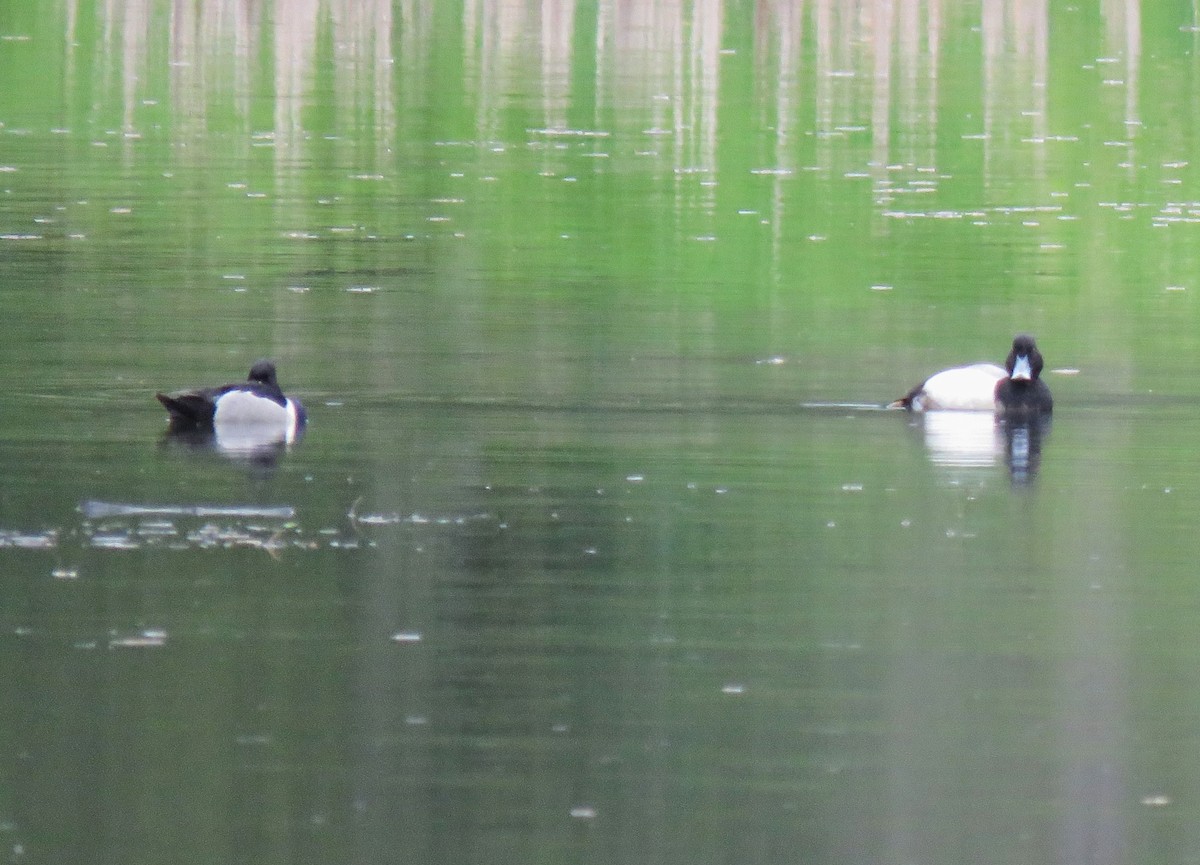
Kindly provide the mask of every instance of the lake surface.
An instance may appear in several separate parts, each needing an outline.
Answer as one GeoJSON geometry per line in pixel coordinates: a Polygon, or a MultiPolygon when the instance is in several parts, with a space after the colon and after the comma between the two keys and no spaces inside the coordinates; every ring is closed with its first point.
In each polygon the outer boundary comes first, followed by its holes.
{"type": "Polygon", "coordinates": [[[0,853],[13,862],[964,863],[1200,862],[1200,459],[1200,179],[1195,10],[1137,4],[698,3],[0,2],[0,633],[0,853]],[[987,415],[917,416],[878,409],[939,367],[1002,358],[1019,330],[1037,334],[1057,404],[1051,427],[1005,431],[987,415]],[[311,416],[300,442],[253,453],[169,435],[154,392],[238,380],[264,355],[311,416]]]}

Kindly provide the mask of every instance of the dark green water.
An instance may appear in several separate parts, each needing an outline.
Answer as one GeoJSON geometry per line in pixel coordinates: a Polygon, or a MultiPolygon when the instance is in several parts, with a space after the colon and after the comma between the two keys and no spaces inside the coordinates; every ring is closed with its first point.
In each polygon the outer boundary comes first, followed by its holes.
{"type": "Polygon", "coordinates": [[[1185,7],[998,4],[656,3],[0,3],[0,684],[0,857],[14,862],[843,863],[1198,862],[1200,821],[1200,477],[1193,442],[1200,416],[1200,177],[1195,123],[1197,22],[1185,7]],[[1042,439],[1005,441],[988,418],[919,418],[874,410],[941,366],[1002,358],[1016,330],[1037,334],[1058,408],[1042,439]],[[236,380],[262,355],[278,361],[282,385],[309,406],[311,428],[298,444],[255,460],[168,437],[154,391],[236,380]]]}

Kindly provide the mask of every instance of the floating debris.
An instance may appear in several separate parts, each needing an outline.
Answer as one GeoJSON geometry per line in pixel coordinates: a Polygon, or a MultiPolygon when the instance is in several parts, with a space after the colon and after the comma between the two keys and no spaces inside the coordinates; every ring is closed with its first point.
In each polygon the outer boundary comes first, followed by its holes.
{"type": "Polygon", "coordinates": [[[90,536],[90,545],[98,549],[119,550],[134,550],[142,546],[139,542],[128,534],[106,533],[97,533],[90,536]]]}
{"type": "Polygon", "coordinates": [[[93,501],[85,501],[79,506],[79,510],[87,519],[96,519],[113,517],[172,516],[191,516],[207,518],[218,517],[240,518],[259,517],[274,519],[290,519],[296,517],[295,509],[289,506],[266,506],[164,505],[139,505],[93,501]]]}
{"type": "Polygon", "coordinates": [[[609,137],[612,133],[606,130],[556,128],[534,128],[526,130],[530,134],[546,137],[604,138],[609,137]]]}
{"type": "MultiPolygon", "coordinates": [[[[303,525],[293,506],[142,504],[88,500],[76,506],[80,518],[75,523],[47,529],[0,528],[0,549],[56,550],[66,545],[92,550],[121,552],[148,549],[182,550],[195,549],[253,549],[278,559],[283,551],[345,550],[374,549],[378,543],[363,531],[369,527],[395,526],[399,528],[493,533],[507,528],[507,524],[492,512],[438,515],[394,512],[357,513],[359,501],[353,502],[344,519],[331,524],[303,525]]],[[[79,568],[52,561],[45,566],[53,579],[64,581],[79,579],[79,568]]]]}
{"type": "Polygon", "coordinates": [[[360,496],[351,506],[346,517],[356,526],[378,526],[401,525],[424,526],[428,525],[445,526],[463,526],[480,523],[495,523],[499,520],[495,515],[485,512],[472,514],[431,516],[417,512],[403,514],[398,512],[358,513],[358,507],[362,500],[360,496]]]}
{"type": "Polygon", "coordinates": [[[0,529],[0,548],[9,547],[25,549],[52,549],[58,545],[58,534],[56,530],[50,530],[39,533],[24,532],[17,530],[6,530],[0,529]]]}
{"type": "Polygon", "coordinates": [[[153,648],[165,645],[167,637],[166,631],[159,629],[146,629],[136,634],[125,636],[112,636],[109,641],[109,648],[153,648]]]}

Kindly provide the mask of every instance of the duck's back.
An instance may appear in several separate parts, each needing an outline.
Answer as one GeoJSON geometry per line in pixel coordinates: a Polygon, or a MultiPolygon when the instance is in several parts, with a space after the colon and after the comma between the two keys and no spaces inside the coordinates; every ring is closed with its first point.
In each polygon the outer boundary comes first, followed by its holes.
{"type": "Polygon", "coordinates": [[[954,410],[989,411],[994,410],[996,385],[1008,375],[1004,368],[991,363],[981,363],[944,370],[934,375],[897,402],[906,408],[916,411],[954,410]]]}

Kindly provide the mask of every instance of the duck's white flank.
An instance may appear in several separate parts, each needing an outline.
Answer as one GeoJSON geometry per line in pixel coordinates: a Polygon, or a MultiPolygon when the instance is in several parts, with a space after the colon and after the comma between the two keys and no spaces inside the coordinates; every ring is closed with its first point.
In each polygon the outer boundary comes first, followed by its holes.
{"type": "Polygon", "coordinates": [[[276,427],[280,429],[292,429],[296,426],[297,414],[294,402],[290,399],[283,405],[248,391],[234,390],[219,396],[213,418],[214,425],[248,425],[276,427]]]}
{"type": "Polygon", "coordinates": [[[977,411],[992,411],[995,406],[995,389],[998,382],[1007,376],[1006,369],[993,364],[981,363],[963,367],[953,368],[937,373],[925,381],[920,393],[913,398],[912,409],[918,411],[954,410],[977,411]]]}

